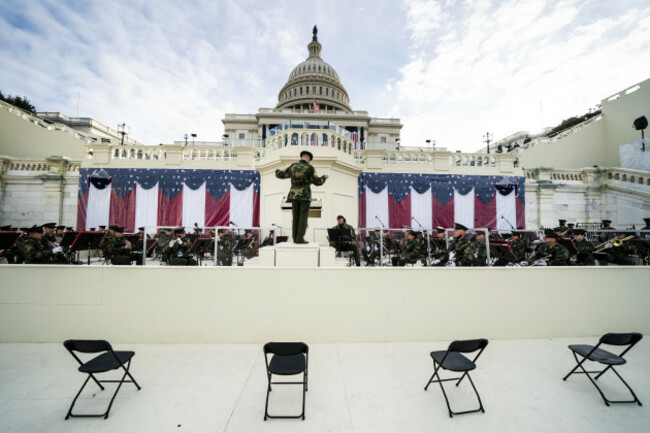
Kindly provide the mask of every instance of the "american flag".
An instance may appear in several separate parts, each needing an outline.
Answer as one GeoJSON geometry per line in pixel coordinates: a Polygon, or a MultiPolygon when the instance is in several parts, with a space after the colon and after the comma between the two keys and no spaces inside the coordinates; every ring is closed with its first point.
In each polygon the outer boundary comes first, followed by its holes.
{"type": "MultiPolygon", "coordinates": [[[[249,208],[253,225],[259,223],[259,207],[260,177],[258,171],[248,170],[206,170],[134,168],[130,169],[103,169],[81,168],[79,182],[77,229],[86,229],[88,214],[103,206],[107,208],[97,210],[104,212],[108,209],[108,219],[107,224],[124,226],[130,232],[135,227],[136,213],[142,214],[144,209],[136,209],[136,203],[141,202],[136,196],[138,190],[143,194],[155,194],[154,200],[148,202],[151,209],[145,211],[154,216],[156,226],[183,226],[183,202],[188,203],[187,197],[183,198],[183,193],[196,195],[191,202],[205,211],[202,221],[196,221],[201,226],[227,225],[230,220],[231,194],[251,189],[252,202],[243,204],[249,208]],[[96,193],[97,197],[104,197],[99,202],[89,195],[106,189],[111,188],[110,195],[96,193]],[[198,190],[205,193],[197,195],[198,190]]],[[[184,215],[188,214],[187,208],[184,215]]]]}
{"type": "Polygon", "coordinates": [[[366,210],[369,204],[367,200],[386,200],[379,203],[369,203],[376,212],[383,212],[387,220],[383,222],[392,228],[400,228],[404,226],[413,226],[412,217],[415,212],[419,212],[424,202],[429,208],[425,214],[430,220],[425,225],[429,227],[452,227],[455,222],[459,222],[459,203],[454,203],[454,198],[463,200],[463,206],[472,208],[467,210],[473,220],[469,226],[478,227],[497,228],[500,218],[504,211],[496,205],[507,206],[512,205],[514,214],[512,224],[522,228],[525,224],[524,213],[524,177],[510,176],[495,176],[420,174],[386,173],[361,173],[358,179],[359,207],[359,227],[372,227],[376,225],[374,215],[366,215],[366,210]],[[386,198],[377,195],[383,192],[387,190],[386,198]]]}

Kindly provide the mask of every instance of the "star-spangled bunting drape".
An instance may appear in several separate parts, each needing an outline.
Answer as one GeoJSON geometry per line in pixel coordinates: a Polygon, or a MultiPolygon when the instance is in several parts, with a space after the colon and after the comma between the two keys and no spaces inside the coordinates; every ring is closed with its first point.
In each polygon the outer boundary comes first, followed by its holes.
{"type": "Polygon", "coordinates": [[[227,226],[231,220],[240,226],[259,226],[259,209],[260,175],[256,170],[198,170],[176,169],[104,169],[82,168],[80,172],[78,199],[77,230],[83,230],[100,225],[123,225],[128,232],[139,226],[179,226],[192,227],[196,224],[201,227],[227,226]]]}
{"type": "Polygon", "coordinates": [[[518,176],[498,176],[383,173],[360,173],[358,180],[359,208],[359,227],[375,227],[400,228],[406,226],[416,228],[423,227],[429,229],[438,226],[448,228],[453,226],[455,222],[461,223],[471,228],[491,228],[505,230],[525,227],[524,206],[525,202],[524,189],[525,178],[518,176]]]}

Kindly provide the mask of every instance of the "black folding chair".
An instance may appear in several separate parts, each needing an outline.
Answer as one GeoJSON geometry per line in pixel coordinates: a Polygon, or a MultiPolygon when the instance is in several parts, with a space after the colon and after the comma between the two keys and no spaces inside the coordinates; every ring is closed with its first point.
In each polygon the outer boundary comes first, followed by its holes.
{"type": "Polygon", "coordinates": [[[476,339],[472,340],[458,340],[451,343],[447,351],[434,351],[429,354],[433,358],[434,372],[424,389],[427,390],[429,385],[435,382],[439,383],[441,389],[447,405],[450,417],[457,415],[475,412],[485,412],[478,392],[468,371],[476,369],[476,361],[488,344],[488,340],[484,339],[476,339]],[[469,380],[471,385],[478,399],[479,405],[478,409],[456,412],[452,411],[448,398],[443,385],[444,381],[456,381],[457,387],[466,375],[469,380]],[[438,372],[440,368],[451,371],[464,373],[461,377],[441,379],[438,372]],[[479,351],[472,361],[461,353],[471,353],[479,351]]]}
{"type": "Polygon", "coordinates": [[[636,403],[640,406],[643,406],[629,385],[623,379],[615,369],[613,365],[622,365],[627,362],[623,357],[632,347],[642,339],[642,334],[638,333],[609,333],[602,336],[596,346],[586,345],[568,345],[578,364],[562,379],[565,380],[573,374],[585,374],[596,388],[608,407],[612,403],[636,403]],[[634,398],[633,400],[619,401],[612,401],[607,399],[602,391],[595,381],[607,371],[611,369],[631,393],[634,398]],[[601,371],[586,371],[583,364],[587,359],[607,366],[601,371]],[[618,355],[612,353],[600,348],[601,344],[619,346],[628,346],[618,355]],[[599,373],[593,378],[589,374],[599,373]],[[578,354],[583,358],[579,361],[578,354]],[[579,367],[582,371],[575,372],[579,367]]]}
{"type": "Polygon", "coordinates": [[[77,369],[81,372],[88,374],[88,377],[75,397],[71,405],[65,418],[66,420],[70,417],[103,417],[107,419],[114,400],[123,383],[133,383],[139,391],[141,388],[132,376],[129,371],[131,359],[136,353],[132,351],[114,351],[109,342],[102,340],[65,340],[64,346],[81,366],[77,369]],[[111,399],[106,412],[99,414],[73,414],[72,410],[79,396],[91,378],[104,391],[103,383],[119,383],[111,399]],[[121,369],[125,372],[121,380],[98,380],[95,376],[95,374],[121,369]],[[105,352],[86,362],[82,362],[75,352],[86,353],[94,353],[105,352]],[[128,375],[131,380],[125,380],[128,375]]]}
{"type": "Polygon", "coordinates": [[[308,360],[309,348],[305,343],[295,342],[269,342],[263,348],[264,352],[268,382],[264,421],[268,418],[300,418],[305,419],[305,399],[308,388],[308,360]],[[296,416],[273,416],[268,413],[269,396],[272,389],[272,384],[299,384],[303,386],[302,413],[296,416]],[[303,374],[303,380],[299,382],[272,382],[272,375],[278,375],[285,376],[303,374]],[[270,362],[268,355],[271,354],[270,362]]]}

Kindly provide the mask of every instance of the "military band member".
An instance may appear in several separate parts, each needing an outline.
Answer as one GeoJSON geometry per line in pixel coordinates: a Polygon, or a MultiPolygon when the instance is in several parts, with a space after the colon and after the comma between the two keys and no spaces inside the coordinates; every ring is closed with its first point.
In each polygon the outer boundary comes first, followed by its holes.
{"type": "Polygon", "coordinates": [[[517,231],[513,231],[512,234],[510,243],[511,249],[516,258],[518,262],[524,261],[526,258],[526,244],[522,237],[522,233],[517,231]]]}
{"type": "Polygon", "coordinates": [[[613,221],[606,219],[605,219],[601,221],[601,229],[600,227],[601,232],[599,232],[598,239],[600,243],[602,243],[606,242],[610,239],[612,239],[615,235],[616,234],[612,233],[615,229],[611,226],[611,222],[613,221]]]}
{"type": "Polygon", "coordinates": [[[230,241],[230,237],[226,235],[225,230],[223,229],[218,229],[217,234],[218,247],[217,252],[217,261],[223,266],[232,266],[232,257],[230,241]]]}
{"type": "Polygon", "coordinates": [[[582,229],[574,229],[573,232],[574,238],[573,243],[577,251],[576,265],[581,266],[595,266],[595,260],[593,256],[594,246],[589,242],[585,239],[586,231],[582,229]]]}
{"type": "Polygon", "coordinates": [[[360,266],[360,250],[359,245],[356,239],[355,229],[351,225],[347,224],[345,217],[340,214],[337,218],[337,224],[331,228],[341,230],[349,232],[350,238],[349,240],[336,242],[330,241],[330,245],[340,251],[344,251],[348,250],[352,251],[352,252],[356,266],[360,266]]]}
{"type": "Polygon", "coordinates": [[[420,247],[420,242],[416,237],[416,233],[412,230],[407,231],[407,238],[403,245],[403,255],[399,257],[392,257],[392,262],[393,266],[405,266],[406,263],[412,264],[416,263],[419,255],[420,247]]]}
{"type": "Polygon", "coordinates": [[[44,234],[43,235],[43,239],[44,239],[52,244],[52,247],[58,246],[55,232],[57,224],[55,223],[47,223],[47,224],[42,225],[44,234]]]}
{"type": "Polygon", "coordinates": [[[366,266],[372,266],[376,265],[375,261],[380,260],[381,254],[381,240],[380,229],[373,229],[366,238],[366,248],[361,250],[361,251],[366,262],[366,266]]]}
{"type": "Polygon", "coordinates": [[[643,239],[650,239],[650,218],[644,218],[645,225],[641,230],[646,231],[648,231],[644,233],[642,231],[640,234],[640,238],[643,239]]]}
{"type": "Polygon", "coordinates": [[[557,242],[558,236],[554,231],[546,230],[544,236],[544,242],[546,245],[543,252],[538,252],[533,258],[533,260],[537,260],[546,257],[546,263],[550,266],[566,266],[569,261],[569,252],[565,247],[557,242]]]}
{"type": "Polygon", "coordinates": [[[456,266],[473,266],[475,257],[476,249],[475,244],[468,238],[467,234],[468,228],[461,224],[456,223],[454,227],[454,239],[449,247],[450,253],[453,253],[453,264],[456,266]]]}
{"type": "Polygon", "coordinates": [[[129,241],[124,238],[124,227],[111,226],[111,234],[107,234],[102,243],[102,246],[106,254],[107,260],[114,265],[131,265],[132,260],[131,253],[131,245],[129,241]]]}
{"type": "Polygon", "coordinates": [[[287,201],[292,203],[292,239],[294,243],[303,244],[309,243],[304,238],[307,227],[309,209],[312,198],[310,185],[313,184],[318,186],[323,184],[328,179],[328,175],[318,177],[314,168],[310,163],[313,159],[313,155],[308,151],[302,151],[300,154],[300,161],[291,165],[287,169],[283,170],[276,169],[275,176],[280,179],[291,179],[291,188],[287,197],[287,201]]]}
{"type": "Polygon", "coordinates": [[[173,237],[163,248],[164,252],[169,258],[169,264],[173,266],[196,266],[197,262],[193,259],[189,253],[192,243],[189,237],[185,235],[185,227],[178,227],[173,230],[173,237]]]}
{"type": "Polygon", "coordinates": [[[487,250],[485,238],[485,233],[481,231],[477,231],[475,237],[473,241],[475,245],[476,252],[475,253],[474,266],[487,266],[487,250]]]}
{"type": "Polygon", "coordinates": [[[52,263],[52,255],[60,253],[62,251],[61,247],[50,247],[47,241],[44,240],[44,235],[42,226],[33,226],[33,227],[26,229],[27,235],[19,240],[16,247],[20,255],[26,264],[45,264],[52,263]]]}
{"type": "Polygon", "coordinates": [[[431,247],[431,252],[432,266],[445,266],[449,259],[449,251],[446,246],[446,242],[445,235],[446,230],[442,227],[435,227],[436,232],[431,247]]]}

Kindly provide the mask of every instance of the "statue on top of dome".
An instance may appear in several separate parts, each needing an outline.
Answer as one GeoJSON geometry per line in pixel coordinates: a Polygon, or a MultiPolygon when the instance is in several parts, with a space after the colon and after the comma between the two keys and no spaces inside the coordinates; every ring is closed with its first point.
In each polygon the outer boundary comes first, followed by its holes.
{"type": "Polygon", "coordinates": [[[317,36],[318,30],[316,24],[313,28],[313,37],[312,41],[317,42],[318,40],[317,41],[317,36]]]}

